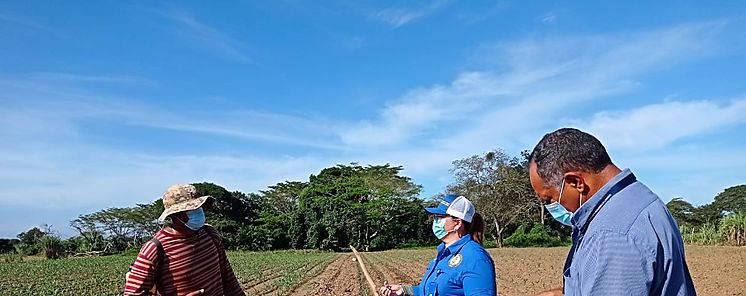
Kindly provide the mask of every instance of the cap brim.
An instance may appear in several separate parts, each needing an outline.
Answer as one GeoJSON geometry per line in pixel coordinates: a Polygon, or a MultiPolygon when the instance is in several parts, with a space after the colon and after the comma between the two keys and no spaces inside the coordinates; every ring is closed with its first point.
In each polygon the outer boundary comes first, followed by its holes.
{"type": "Polygon", "coordinates": [[[202,207],[208,200],[212,202],[215,199],[211,196],[203,196],[196,199],[187,201],[173,205],[170,207],[164,210],[158,219],[158,221],[164,221],[166,217],[172,214],[196,209],[202,207]]]}
{"type": "Polygon", "coordinates": [[[447,215],[447,213],[443,210],[437,207],[432,207],[430,208],[425,208],[426,211],[431,214],[438,215],[447,215]]]}

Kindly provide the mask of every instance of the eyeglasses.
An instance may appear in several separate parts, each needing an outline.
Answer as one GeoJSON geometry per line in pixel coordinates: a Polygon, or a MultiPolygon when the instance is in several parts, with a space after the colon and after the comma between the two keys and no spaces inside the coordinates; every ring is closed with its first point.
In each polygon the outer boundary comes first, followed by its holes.
{"type": "Polygon", "coordinates": [[[440,219],[451,218],[451,220],[459,220],[459,218],[450,216],[451,215],[433,215],[435,219],[440,219]]]}

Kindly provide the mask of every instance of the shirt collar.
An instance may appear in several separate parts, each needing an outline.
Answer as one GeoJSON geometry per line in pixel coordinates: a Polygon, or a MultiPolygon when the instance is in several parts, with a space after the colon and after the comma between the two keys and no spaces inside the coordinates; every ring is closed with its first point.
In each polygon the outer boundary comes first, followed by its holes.
{"type": "MultiPolygon", "coordinates": [[[[467,233],[467,235],[466,235],[455,242],[448,247],[447,249],[449,253],[453,253],[457,252],[459,248],[465,244],[470,240],[471,240],[471,235],[467,233]]],[[[445,243],[441,243],[437,248],[439,253],[443,252],[445,247],[445,243]]]]}
{"type": "Polygon", "coordinates": [[[592,196],[587,198],[587,202],[583,203],[581,207],[576,210],[571,220],[574,229],[580,227],[585,224],[591,213],[596,206],[601,201],[602,197],[606,195],[610,190],[613,186],[629,175],[632,174],[631,170],[627,168],[615,176],[600,189],[592,196]]]}

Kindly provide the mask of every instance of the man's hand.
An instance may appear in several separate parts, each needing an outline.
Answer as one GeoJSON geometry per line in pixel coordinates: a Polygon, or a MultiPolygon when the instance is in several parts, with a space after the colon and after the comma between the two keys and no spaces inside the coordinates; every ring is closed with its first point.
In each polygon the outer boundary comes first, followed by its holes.
{"type": "Polygon", "coordinates": [[[535,295],[537,296],[563,296],[562,289],[563,288],[556,288],[558,289],[554,289],[542,292],[538,294],[535,295]]]}

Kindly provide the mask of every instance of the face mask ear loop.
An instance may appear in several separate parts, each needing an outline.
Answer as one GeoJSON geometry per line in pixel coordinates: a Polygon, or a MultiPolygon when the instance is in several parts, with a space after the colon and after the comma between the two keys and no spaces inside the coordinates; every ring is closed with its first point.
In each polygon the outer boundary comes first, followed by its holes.
{"type": "Polygon", "coordinates": [[[565,186],[564,184],[565,178],[563,177],[562,181],[561,179],[560,190],[559,197],[557,202],[561,205],[561,199],[563,194],[563,190],[565,186]]]}

